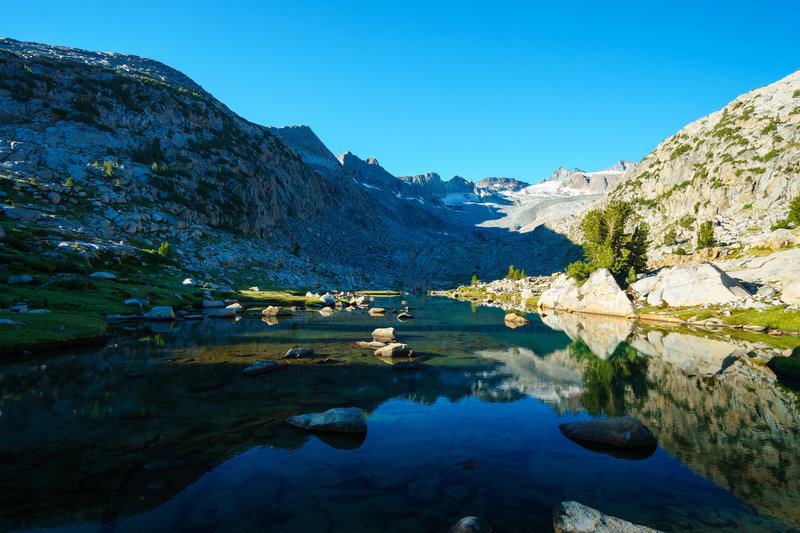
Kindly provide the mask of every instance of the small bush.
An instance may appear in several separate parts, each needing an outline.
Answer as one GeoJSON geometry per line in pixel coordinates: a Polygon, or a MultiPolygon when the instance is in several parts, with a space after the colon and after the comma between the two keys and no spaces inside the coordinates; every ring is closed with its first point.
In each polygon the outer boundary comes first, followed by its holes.
{"type": "Polygon", "coordinates": [[[474,286],[478,284],[479,282],[477,275],[478,274],[474,274],[471,280],[471,285],[474,286]]]}
{"type": "Polygon", "coordinates": [[[163,257],[166,258],[170,257],[172,252],[169,244],[167,241],[163,241],[160,245],[157,251],[158,254],[163,257]]]}
{"type": "Polygon", "coordinates": [[[523,279],[527,277],[524,270],[515,269],[514,265],[510,265],[506,278],[510,280],[519,280],[523,279]]]}
{"type": "Polygon", "coordinates": [[[69,177],[68,177],[64,184],[64,186],[72,188],[72,187],[76,186],[76,182],[72,176],[71,176],[69,177]]]}
{"type": "Polygon", "coordinates": [[[677,242],[677,232],[675,228],[671,228],[665,233],[663,242],[665,246],[674,246],[677,242]]]}
{"type": "Polygon", "coordinates": [[[706,221],[701,224],[698,230],[697,237],[697,249],[704,248],[714,246],[716,242],[714,236],[714,230],[712,221],[706,221]]]}
{"type": "Polygon", "coordinates": [[[687,255],[687,251],[682,247],[679,247],[675,249],[673,253],[676,255],[687,255]]]}
{"type": "Polygon", "coordinates": [[[696,217],[687,214],[682,217],[679,221],[679,225],[685,229],[690,229],[693,224],[695,223],[696,219],[696,217]]]}

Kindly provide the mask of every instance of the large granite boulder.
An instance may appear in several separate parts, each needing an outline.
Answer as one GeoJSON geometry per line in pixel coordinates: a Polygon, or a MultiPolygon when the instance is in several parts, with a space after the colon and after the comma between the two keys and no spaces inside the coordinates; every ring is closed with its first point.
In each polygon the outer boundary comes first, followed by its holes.
{"type": "Polygon", "coordinates": [[[616,282],[608,269],[599,269],[591,274],[584,284],[579,286],[573,279],[569,279],[563,274],[558,276],[549,289],[543,292],[538,303],[538,307],[580,312],[621,316],[630,316],[634,314],[634,306],[616,282]]]}
{"type": "Polygon", "coordinates": [[[634,283],[630,286],[640,297],[647,298],[647,302],[651,305],[658,306],[663,302],[673,307],[685,307],[709,304],[722,304],[748,297],[749,293],[740,283],[729,276],[715,265],[707,262],[697,262],[693,261],[663,269],[654,276],[648,277],[634,283]]]}
{"type": "Polygon", "coordinates": [[[553,524],[555,533],[659,533],[659,531],[648,527],[639,525],[614,517],[605,515],[594,509],[581,504],[575,501],[560,502],[553,510],[553,524]]]}
{"type": "Polygon", "coordinates": [[[560,431],[569,439],[589,447],[642,451],[653,450],[657,447],[657,440],[648,427],[638,420],[627,416],[565,423],[559,426],[560,431]]]}
{"type": "Polygon", "coordinates": [[[366,418],[364,413],[361,409],[353,407],[354,408],[336,408],[320,413],[314,413],[302,415],[298,415],[287,418],[286,422],[294,426],[311,431],[324,431],[348,433],[366,433],[367,429],[366,418]]]}
{"type": "Polygon", "coordinates": [[[398,343],[391,343],[374,351],[374,355],[378,357],[387,357],[391,358],[396,357],[411,357],[413,353],[406,344],[398,343]]]}
{"type": "Polygon", "coordinates": [[[385,328],[377,328],[373,331],[371,335],[374,341],[386,343],[395,342],[396,338],[394,328],[390,327],[385,328]]]}
{"type": "Polygon", "coordinates": [[[288,317],[292,316],[292,311],[288,309],[282,308],[275,306],[267,306],[262,312],[262,316],[277,317],[288,317]]]}
{"type": "Polygon", "coordinates": [[[800,304],[800,277],[794,281],[786,285],[783,289],[781,295],[781,300],[786,303],[791,305],[795,305],[800,304]]]}

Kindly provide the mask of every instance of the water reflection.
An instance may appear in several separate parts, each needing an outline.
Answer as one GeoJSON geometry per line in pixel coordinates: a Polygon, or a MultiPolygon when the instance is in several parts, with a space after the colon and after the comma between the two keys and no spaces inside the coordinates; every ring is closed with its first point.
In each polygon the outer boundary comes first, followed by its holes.
{"type": "Polygon", "coordinates": [[[749,361],[755,348],[681,333],[640,330],[627,321],[582,320],[576,315],[549,315],[512,331],[503,324],[503,312],[451,301],[426,299],[414,302],[416,320],[401,324],[391,316],[371,317],[364,312],[302,313],[270,325],[259,316],[238,321],[182,322],[161,333],[145,325],[95,352],[0,367],[0,451],[4,466],[0,479],[0,530],[84,523],[115,523],[118,529],[213,529],[294,531],[431,530],[445,528],[463,515],[481,514],[503,531],[547,526],[550,506],[560,499],[577,499],[610,513],[665,529],[696,530],[721,529],[779,530],[784,526],[751,512],[729,494],[793,524],[798,524],[797,406],[793,396],[775,387],[768,371],[749,361]],[[622,413],[638,417],[652,428],[664,450],[635,466],[588,451],[564,439],[556,427],[565,420],[622,413]],[[370,413],[367,439],[355,441],[311,435],[281,423],[289,415],[355,405],[370,413]],[[394,326],[400,339],[421,355],[423,369],[401,374],[356,345],[376,327],[394,326]],[[258,359],[278,359],[295,344],[309,346],[329,364],[294,359],[273,374],[242,378],[241,370],[258,359]],[[719,489],[686,469],[683,464],[725,489],[719,489]]]}

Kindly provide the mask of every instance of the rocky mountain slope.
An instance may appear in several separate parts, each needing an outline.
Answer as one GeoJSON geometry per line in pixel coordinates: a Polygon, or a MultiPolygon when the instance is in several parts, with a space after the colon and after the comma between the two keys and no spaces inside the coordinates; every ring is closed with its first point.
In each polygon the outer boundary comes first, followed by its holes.
{"type": "Polygon", "coordinates": [[[791,199],[800,193],[800,70],[776,82],[741,95],[723,108],[688,125],[658,145],[637,167],[628,171],[625,178],[608,197],[636,201],[639,214],[650,224],[654,248],[657,254],[669,253],[677,246],[692,248],[696,243],[695,235],[699,224],[710,219],[714,225],[716,235],[723,244],[744,243],[754,244],[769,237],[772,225],[785,216],[791,199]],[[673,229],[677,235],[677,244],[664,246],[664,235],[673,229]]]}
{"type": "MultiPolygon", "coordinates": [[[[183,75],[158,62],[132,56],[87,51],[0,39],[0,198],[3,214],[0,221],[16,221],[15,231],[38,235],[33,248],[39,254],[58,254],[64,246],[89,254],[105,251],[135,255],[169,241],[186,270],[199,277],[230,269],[250,271],[246,279],[263,279],[295,286],[334,284],[340,287],[363,285],[410,286],[444,283],[473,275],[500,275],[511,261],[532,271],[552,271],[570,259],[574,250],[564,238],[546,230],[522,235],[504,228],[482,228],[476,224],[497,214],[490,208],[465,209],[425,195],[414,183],[394,178],[373,159],[363,161],[347,152],[338,160],[307,126],[271,128],[247,122],[183,75]]],[[[455,189],[475,187],[463,180],[447,185],[455,189]]]]}

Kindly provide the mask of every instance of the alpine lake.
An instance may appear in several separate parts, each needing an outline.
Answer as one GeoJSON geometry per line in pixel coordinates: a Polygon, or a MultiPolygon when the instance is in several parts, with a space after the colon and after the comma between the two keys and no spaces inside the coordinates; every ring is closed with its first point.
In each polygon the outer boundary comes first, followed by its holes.
{"type": "Polygon", "coordinates": [[[117,532],[357,532],[361,531],[444,532],[463,516],[480,516],[498,532],[552,531],[552,506],[573,499],[607,514],[665,531],[795,531],[800,525],[800,405],[797,392],[775,381],[763,361],[780,350],[755,336],[730,338],[730,333],[656,329],[624,320],[574,315],[528,315],[530,322],[514,329],[505,325],[503,310],[443,298],[405,296],[372,302],[391,311],[407,299],[415,319],[401,322],[391,313],[375,318],[362,309],[338,311],[329,316],[307,309],[284,319],[263,320],[258,309],[249,309],[241,319],[119,324],[105,346],[48,356],[2,359],[0,372],[0,531],[117,532]],[[559,424],[621,414],[638,418],[653,431],[660,445],[647,457],[604,453],[587,449],[561,435],[559,424]],[[291,415],[324,411],[336,407],[359,407],[367,413],[366,437],[306,432],[284,422],[291,415]],[[415,351],[421,369],[402,371],[357,345],[379,327],[394,327],[397,337],[415,351]],[[246,378],[242,369],[264,358],[283,364],[276,372],[246,378]],[[281,360],[294,345],[314,349],[314,358],[281,360]]]}

